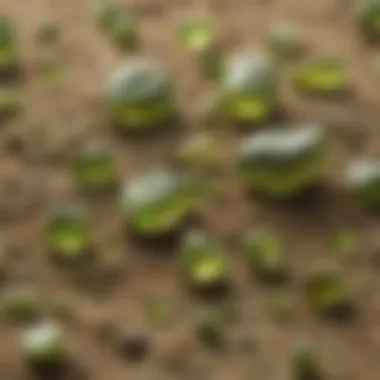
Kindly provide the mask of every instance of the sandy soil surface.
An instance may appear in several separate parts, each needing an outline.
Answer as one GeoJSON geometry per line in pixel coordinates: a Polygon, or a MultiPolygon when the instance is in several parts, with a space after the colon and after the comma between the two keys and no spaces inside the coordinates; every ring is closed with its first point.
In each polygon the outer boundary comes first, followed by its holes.
{"type": "MultiPolygon", "coordinates": [[[[73,316],[63,322],[80,370],[66,377],[72,379],[87,377],[95,380],[132,378],[137,379],[281,379],[287,374],[291,348],[297,339],[306,336],[315,344],[329,379],[377,379],[380,372],[380,299],[376,291],[380,283],[376,261],[379,249],[378,222],[342,197],[338,189],[341,179],[340,170],[347,157],[357,154],[351,148],[353,130],[362,129],[367,138],[360,149],[371,154],[378,150],[379,93],[378,51],[362,42],[353,22],[348,4],[332,0],[307,1],[295,0],[137,0],[128,2],[142,24],[142,45],[140,52],[152,57],[168,67],[177,80],[180,103],[185,120],[178,133],[147,139],[122,141],[114,136],[104,116],[102,98],[108,74],[127,57],[118,54],[93,26],[93,0],[0,0],[0,10],[17,22],[21,41],[24,76],[20,82],[25,106],[23,115],[1,124],[0,204],[1,292],[13,284],[26,284],[39,290],[43,296],[47,315],[51,310],[52,301],[62,297],[72,304],[73,316]],[[332,167],[325,180],[324,190],[306,207],[286,209],[257,200],[247,199],[230,169],[229,155],[242,133],[221,128],[218,134],[226,149],[226,168],[219,179],[222,186],[222,199],[209,202],[202,212],[202,222],[226,249],[232,262],[235,301],[238,309],[238,321],[230,328],[228,345],[223,350],[215,351],[203,347],[194,336],[192,325],[195,315],[207,304],[181,287],[174,247],[171,255],[165,255],[158,249],[143,249],[124,236],[117,206],[117,196],[96,202],[84,197],[77,191],[67,167],[67,158],[84,139],[102,140],[114,150],[121,176],[127,179],[146,168],[167,161],[169,153],[182,138],[202,127],[193,122],[192,111],[195,100],[210,90],[197,72],[192,58],[182,51],[171,28],[171,19],[189,10],[207,15],[217,27],[229,52],[261,44],[270,24],[283,21],[294,23],[302,32],[314,52],[333,53],[346,59],[355,87],[355,97],[339,102],[313,101],[298,97],[284,83],[282,100],[291,120],[300,121],[319,119],[329,122],[337,143],[332,167]],[[293,274],[289,289],[296,292],[305,275],[317,264],[328,260],[342,268],[357,297],[360,311],[358,318],[347,324],[332,324],[319,320],[300,301],[294,320],[283,326],[269,318],[265,298],[268,290],[249,277],[235,240],[236,233],[252,226],[267,226],[283,235],[287,244],[289,265],[293,274]],[[78,199],[89,207],[95,226],[95,246],[100,258],[99,264],[79,277],[50,264],[40,242],[46,211],[58,201],[78,199]],[[141,331],[151,340],[150,356],[142,363],[132,364],[120,358],[115,337],[125,328],[141,331]],[[358,251],[347,260],[337,262],[331,254],[328,239],[330,230],[337,222],[352,226],[360,236],[358,251]],[[149,321],[143,307],[144,300],[154,293],[170,298],[174,311],[170,322],[159,326],[149,321]],[[52,58],[58,59],[65,67],[67,78],[59,88],[50,88],[38,75],[39,61],[52,58]],[[34,37],[39,26],[45,20],[57,21],[63,31],[61,41],[51,48],[40,46],[34,37]],[[25,140],[26,147],[22,153],[10,152],[9,145],[15,134],[25,140]],[[51,152],[45,152],[40,136],[44,130],[51,152]],[[47,162],[46,154],[60,155],[56,162],[47,162]]],[[[0,324],[0,377],[7,379],[28,379],[32,377],[22,360],[18,344],[20,326],[2,317],[0,324]]]]}

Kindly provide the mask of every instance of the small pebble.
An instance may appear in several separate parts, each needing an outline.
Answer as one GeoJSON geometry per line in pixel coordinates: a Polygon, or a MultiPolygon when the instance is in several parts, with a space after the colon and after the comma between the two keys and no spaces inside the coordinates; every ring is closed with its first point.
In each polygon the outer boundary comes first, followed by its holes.
{"type": "Polygon", "coordinates": [[[24,152],[26,147],[26,143],[22,136],[16,133],[13,133],[8,136],[5,143],[5,147],[8,152],[15,154],[19,154],[24,152]]]}
{"type": "Polygon", "coordinates": [[[255,353],[258,349],[258,344],[256,339],[248,334],[244,333],[245,334],[242,334],[236,338],[236,346],[237,350],[243,353],[255,353]]]}
{"type": "Polygon", "coordinates": [[[149,352],[150,344],[149,338],[143,333],[139,332],[135,332],[123,331],[119,337],[118,348],[119,352],[125,359],[134,361],[138,361],[142,360],[147,357],[149,352]]]}
{"type": "Polygon", "coordinates": [[[92,326],[96,336],[99,340],[104,341],[110,341],[115,336],[116,332],[116,328],[114,322],[110,316],[106,315],[100,315],[96,317],[95,317],[93,321],[92,322],[92,326]]]}
{"type": "Polygon", "coordinates": [[[370,258],[370,263],[371,267],[373,267],[377,269],[380,268],[380,250],[378,249],[371,253],[370,258]]]}
{"type": "Polygon", "coordinates": [[[47,45],[48,44],[52,44],[58,41],[58,40],[60,36],[60,30],[59,25],[52,21],[47,21],[45,22],[39,26],[39,28],[37,32],[37,37],[40,42],[47,45]]]}

